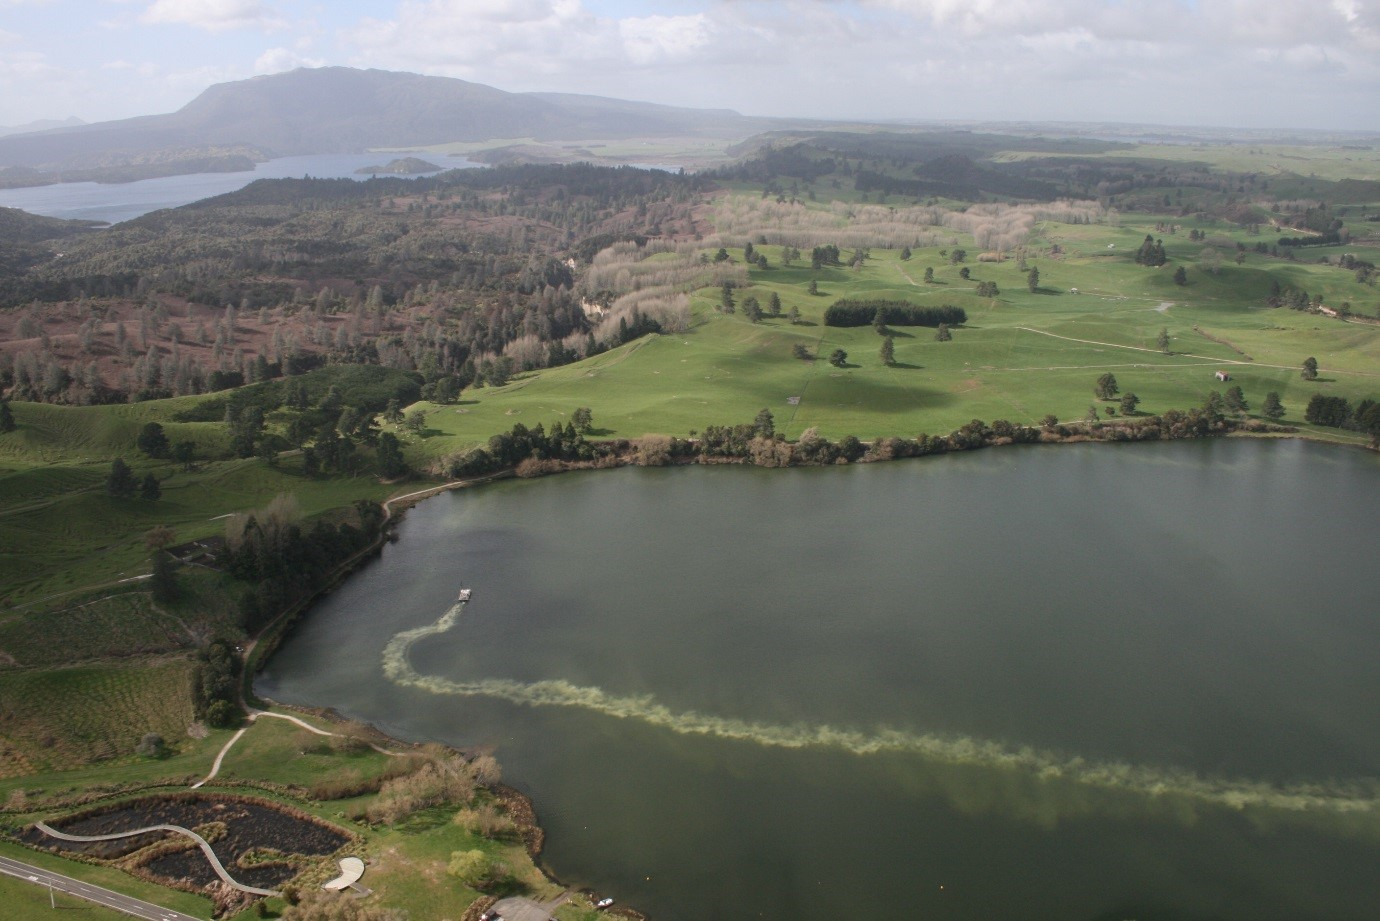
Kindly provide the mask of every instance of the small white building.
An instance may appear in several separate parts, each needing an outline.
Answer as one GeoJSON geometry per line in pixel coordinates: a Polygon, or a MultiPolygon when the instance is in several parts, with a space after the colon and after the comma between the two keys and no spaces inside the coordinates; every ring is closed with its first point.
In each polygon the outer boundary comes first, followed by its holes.
{"type": "Polygon", "coordinates": [[[1226,372],[1220,370],[1215,372],[1215,376],[1218,381],[1224,382],[1230,380],[1230,375],[1226,372]]]}

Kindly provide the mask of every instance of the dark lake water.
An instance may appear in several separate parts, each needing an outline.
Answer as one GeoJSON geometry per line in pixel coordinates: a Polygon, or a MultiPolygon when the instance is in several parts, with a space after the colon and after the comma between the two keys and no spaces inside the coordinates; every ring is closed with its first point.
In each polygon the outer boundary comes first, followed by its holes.
{"type": "MultiPolygon", "coordinates": [[[[286,157],[258,163],[252,171],[228,173],[207,173],[165,177],[129,183],[103,184],[89,182],[60,184],[20,189],[0,189],[0,207],[18,208],[35,214],[66,219],[80,219],[119,223],[159,209],[176,207],[209,197],[235,191],[261,178],[339,178],[368,179],[367,175],[358,175],[354,171],[365,166],[383,165],[401,154],[385,153],[365,153],[286,157]]],[[[483,165],[453,157],[439,157],[430,161],[447,169],[476,167],[483,165]]]]}
{"type": "Polygon", "coordinates": [[[1294,442],[1208,441],[1166,445],[1034,447],[859,467],[773,471],[746,468],[632,469],[511,482],[431,499],[407,514],[399,542],[317,607],[272,661],[256,688],[274,699],[336,708],[404,738],[495,749],[509,782],[531,794],[548,835],[547,865],[566,882],[595,887],[662,920],[842,918],[1333,921],[1376,917],[1380,824],[1380,646],[1374,586],[1380,460],[1371,454],[1294,442]],[[470,605],[452,607],[461,585],[475,590],[470,605]]]}

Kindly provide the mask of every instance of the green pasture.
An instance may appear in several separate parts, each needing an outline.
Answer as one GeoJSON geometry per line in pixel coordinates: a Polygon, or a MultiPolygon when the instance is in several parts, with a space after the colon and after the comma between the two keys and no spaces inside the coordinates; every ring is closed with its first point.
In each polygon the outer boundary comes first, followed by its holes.
{"type": "Polygon", "coordinates": [[[576,407],[591,407],[598,435],[633,438],[649,432],[682,435],[709,425],[749,421],[763,406],[773,411],[778,429],[792,439],[811,426],[830,438],[946,433],[975,418],[1036,424],[1048,413],[1064,420],[1081,419],[1093,401],[1093,383],[1104,371],[1115,373],[1122,391],[1139,395],[1143,414],[1201,405],[1210,392],[1238,384],[1254,409],[1271,389],[1281,395],[1288,423],[1302,424],[1302,411],[1312,393],[1333,393],[1357,399],[1380,394],[1380,327],[1265,306],[1272,277],[1325,295],[1327,304],[1349,300],[1356,311],[1374,316],[1377,289],[1356,284],[1354,274],[1335,267],[1249,255],[1241,266],[1227,260],[1214,273],[1189,262],[1187,286],[1174,284],[1173,270],[1203,248],[1187,241],[1187,228],[1164,240],[1172,261],[1162,269],[1137,266],[1131,256],[1148,231],[1146,225],[1042,225],[1038,253],[1059,242],[1064,253],[1028,257],[1028,266],[1040,269],[1040,288],[1032,294],[1015,260],[981,264],[968,246],[969,281],[934,248],[917,250],[907,262],[894,250],[874,250],[862,269],[781,267],[779,247],[762,246],[774,268],[752,270],[752,287],[733,292],[738,304],[751,295],[765,305],[773,291],[781,297],[783,316],[756,323],[717,311],[718,289],[696,292],[689,332],[647,338],[577,364],[523,376],[504,387],[468,391],[459,406],[428,406],[428,431],[408,445],[416,457],[434,458],[467,448],[518,422],[528,426],[566,420],[576,407]],[[874,297],[964,306],[970,321],[947,342],[936,342],[934,329],[894,327],[895,365],[887,368],[879,358],[881,338],[871,327],[841,329],[822,326],[823,309],[839,297],[874,297]],[[1302,381],[1299,366],[1311,354],[1324,370],[1317,382],[1302,381]],[[993,300],[975,296],[978,280],[996,282],[1001,293],[993,300]],[[848,352],[847,366],[836,369],[825,360],[836,347],[848,352]],[[1169,356],[1155,348],[1161,328],[1172,337],[1169,356]],[[793,358],[794,345],[805,345],[814,360],[793,358]],[[794,305],[803,322],[793,326],[784,316],[794,305]],[[922,283],[925,266],[934,268],[934,284],[922,283]],[[1231,375],[1229,384],[1216,380],[1217,370],[1231,375]],[[806,293],[810,280],[817,282],[818,296],[806,293]]]}
{"type": "MultiPolygon", "coordinates": [[[[257,459],[208,462],[186,472],[177,464],[144,458],[133,449],[133,434],[123,454],[139,479],[149,472],[160,478],[163,498],[155,501],[107,496],[104,487],[110,459],[74,465],[13,462],[0,467],[0,598],[17,605],[76,589],[147,573],[148,555],[141,535],[157,525],[173,527],[178,543],[224,532],[223,515],[263,507],[279,493],[295,494],[305,516],[348,505],[356,498],[382,499],[393,491],[372,477],[318,478],[302,476],[299,458],[285,456],[276,467],[257,459]]],[[[53,408],[14,404],[20,430],[7,438],[26,430],[31,411],[53,408]]]]}
{"type": "MultiPolygon", "coordinates": [[[[115,869],[79,864],[0,840],[0,855],[62,873],[118,892],[197,917],[210,917],[212,905],[209,899],[142,881],[115,869]]],[[[43,921],[66,915],[97,921],[128,919],[128,915],[96,906],[92,903],[59,894],[55,897],[57,912],[51,908],[46,888],[0,875],[0,898],[4,899],[4,916],[9,921],[43,921]]]]}
{"type": "Polygon", "coordinates": [[[103,762],[108,766],[100,775],[111,780],[117,773],[108,768],[123,764],[131,765],[136,774],[163,774],[169,765],[145,759],[135,753],[135,747],[145,733],[159,733],[173,750],[199,751],[200,743],[187,734],[195,720],[190,693],[193,664],[187,657],[131,659],[57,668],[0,670],[0,723],[4,728],[0,752],[0,777],[41,775],[103,762]]]}
{"type": "MultiPolygon", "coordinates": [[[[1175,144],[1140,144],[1111,150],[1093,156],[1110,159],[1161,160],[1175,164],[1198,163],[1219,171],[1239,173],[1257,173],[1267,177],[1291,174],[1333,181],[1348,180],[1380,180],[1380,151],[1339,146],[1314,146],[1304,147],[1274,144],[1259,144],[1242,141],[1233,143],[1175,144]]],[[[1090,155],[1012,151],[994,156],[998,162],[1059,157],[1078,157],[1086,160],[1090,155]]]]}

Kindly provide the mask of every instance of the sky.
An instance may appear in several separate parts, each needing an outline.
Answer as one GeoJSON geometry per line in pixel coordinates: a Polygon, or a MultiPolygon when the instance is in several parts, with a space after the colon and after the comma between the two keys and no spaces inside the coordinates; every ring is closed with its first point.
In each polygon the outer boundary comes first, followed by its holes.
{"type": "Polygon", "coordinates": [[[565,91],[766,115],[854,119],[1116,122],[1261,128],[1380,130],[1380,0],[644,0],[0,0],[0,126],[73,116],[93,122],[176,110],[211,84],[304,67],[344,65],[459,77],[511,91],[565,91]]]}

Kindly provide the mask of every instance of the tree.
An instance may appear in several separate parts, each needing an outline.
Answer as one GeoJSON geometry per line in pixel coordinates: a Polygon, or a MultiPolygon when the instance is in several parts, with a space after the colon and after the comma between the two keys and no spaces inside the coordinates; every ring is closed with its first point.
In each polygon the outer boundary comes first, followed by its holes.
{"type": "Polygon", "coordinates": [[[912,258],[912,249],[908,246],[904,246],[900,254],[900,258],[902,261],[906,261],[912,258]]]}
{"type": "Polygon", "coordinates": [[[1204,412],[1210,415],[1220,416],[1225,408],[1225,400],[1221,393],[1215,390],[1211,390],[1203,405],[1204,412]]]}
{"type": "Polygon", "coordinates": [[[593,428],[593,423],[592,410],[587,407],[580,407],[575,410],[572,415],[571,420],[576,429],[579,433],[587,435],[591,433],[593,428]]]}
{"type": "Polygon", "coordinates": [[[506,866],[499,862],[491,860],[482,850],[453,851],[446,872],[465,885],[475,889],[484,889],[489,887],[506,874],[506,866]]]}
{"type": "Polygon", "coordinates": [[[1173,276],[1173,280],[1176,285],[1183,286],[1187,285],[1187,274],[1185,269],[1182,265],[1176,268],[1173,276]]]}
{"type": "Polygon", "coordinates": [[[1234,385],[1228,388],[1224,395],[1224,401],[1226,409],[1234,413],[1244,413],[1248,411],[1248,405],[1240,385],[1234,385]]]}
{"type": "Polygon", "coordinates": [[[17,426],[11,409],[7,400],[4,400],[0,402],[0,433],[8,433],[14,431],[17,426]]]}
{"type": "Polygon", "coordinates": [[[427,418],[427,414],[425,410],[417,408],[408,412],[404,420],[404,427],[414,434],[420,434],[425,430],[427,418]]]}
{"type": "Polygon", "coordinates": [[[736,305],[733,295],[733,282],[724,282],[721,288],[721,307],[726,312],[733,312],[736,305]]]}
{"type": "Polygon", "coordinates": [[[775,433],[773,415],[768,408],[763,408],[756,416],[752,425],[754,436],[765,438],[772,438],[775,433]]]}
{"type": "Polygon", "coordinates": [[[196,446],[193,441],[179,441],[172,449],[172,455],[173,459],[182,465],[184,470],[191,470],[196,457],[196,446]]]}
{"type": "Polygon", "coordinates": [[[1269,419],[1277,421],[1285,415],[1285,410],[1281,402],[1277,392],[1272,391],[1267,393],[1262,406],[1262,414],[1269,419]]]}
{"type": "Polygon", "coordinates": [[[1162,242],[1155,240],[1152,236],[1147,234],[1135,257],[1137,264],[1153,267],[1161,266],[1167,261],[1167,257],[1162,242]]]}
{"type": "Polygon", "coordinates": [[[1040,281],[1040,276],[1038,268],[1032,266],[1027,275],[1027,280],[1028,290],[1032,293],[1038,292],[1040,281]]]}
{"type": "Polygon", "coordinates": [[[955,249],[950,253],[949,258],[950,264],[958,264],[963,263],[966,257],[966,250],[962,249],[955,249]]]}
{"type": "Polygon", "coordinates": [[[933,267],[925,267],[923,278],[924,283],[929,284],[933,283],[934,275],[933,267]]]}
{"type": "Polygon", "coordinates": [[[218,699],[209,704],[206,709],[205,718],[207,724],[214,728],[232,728],[239,723],[241,714],[236,706],[228,700],[218,699]]]}
{"type": "Polygon", "coordinates": [[[136,753],[142,756],[152,758],[163,758],[167,753],[165,739],[158,733],[150,732],[142,736],[140,741],[135,747],[136,753]]]}
{"type": "Polygon", "coordinates": [[[886,322],[886,315],[884,309],[878,308],[874,314],[872,325],[875,332],[884,336],[889,334],[886,322]]]}
{"type": "Polygon", "coordinates": [[[391,398],[388,402],[383,413],[383,417],[385,421],[391,424],[400,424],[403,420],[403,415],[398,398],[391,398]]]}
{"type": "Polygon", "coordinates": [[[1120,411],[1123,416],[1130,416],[1135,414],[1139,402],[1139,398],[1134,393],[1128,392],[1121,397],[1120,404],[1120,411]]]}
{"type": "Polygon", "coordinates": [[[137,490],[139,485],[129,467],[122,458],[117,458],[112,463],[109,475],[106,480],[106,490],[109,495],[119,498],[128,498],[133,496],[137,490]]]}
{"type": "Polygon", "coordinates": [[[971,269],[967,266],[963,266],[959,271],[959,277],[967,281],[970,277],[971,273],[971,269]]]}
{"type": "Polygon", "coordinates": [[[1316,359],[1310,356],[1303,361],[1301,376],[1305,381],[1313,381],[1317,379],[1318,373],[1318,364],[1316,359]]]}
{"type": "Polygon", "coordinates": [[[162,426],[156,422],[149,422],[143,426],[136,440],[136,447],[146,455],[153,458],[167,458],[170,453],[170,444],[162,426]]]}
{"type": "Polygon", "coordinates": [[[781,300],[777,292],[772,292],[769,299],[768,308],[768,313],[774,317],[781,315],[782,304],[781,300]]]}
{"type": "Polygon", "coordinates": [[[803,343],[796,343],[793,347],[793,356],[798,359],[807,360],[811,357],[809,350],[803,343]]]}
{"type": "Polygon", "coordinates": [[[788,320],[792,325],[798,325],[801,319],[801,314],[799,310],[796,306],[792,306],[787,314],[788,320]]]}
{"type": "Polygon", "coordinates": [[[1115,377],[1112,373],[1108,372],[1103,374],[1097,379],[1094,390],[1096,396],[1102,400],[1110,400],[1116,397],[1119,392],[1119,387],[1115,377]]]}
{"type": "Polygon", "coordinates": [[[175,529],[165,525],[158,525],[146,532],[143,536],[145,547],[151,551],[162,550],[175,539],[175,529]]]}
{"type": "Polygon", "coordinates": [[[763,314],[758,301],[755,297],[750,296],[745,298],[742,307],[744,316],[752,323],[757,323],[761,321],[763,314]]]}
{"type": "Polygon", "coordinates": [[[1157,337],[1156,344],[1160,351],[1165,354],[1170,354],[1170,339],[1167,328],[1162,328],[1157,337]]]}
{"type": "Polygon", "coordinates": [[[151,571],[150,586],[154,600],[160,603],[170,603],[176,600],[179,594],[179,590],[171,556],[161,549],[154,551],[151,555],[151,571]]]}
{"type": "Polygon", "coordinates": [[[829,363],[836,367],[844,367],[847,361],[847,355],[846,351],[840,348],[836,348],[831,353],[829,359],[829,363]]]}
{"type": "Polygon", "coordinates": [[[883,338],[880,350],[880,357],[883,364],[889,367],[894,364],[894,337],[888,334],[883,338]]]}
{"type": "Polygon", "coordinates": [[[1090,404],[1087,414],[1085,416],[1085,420],[1090,423],[1097,423],[1100,418],[1098,407],[1094,404],[1090,404]]]}
{"type": "Polygon", "coordinates": [[[730,257],[725,247],[719,248],[714,257],[714,262],[719,263],[730,261],[730,257]]]}
{"type": "Polygon", "coordinates": [[[945,323],[940,323],[936,330],[935,340],[941,342],[945,342],[953,340],[949,325],[945,323]]]}
{"type": "Polygon", "coordinates": [[[405,474],[408,469],[402,453],[401,444],[396,436],[389,432],[384,432],[379,436],[377,450],[378,461],[381,475],[386,479],[395,479],[405,474]]]}
{"type": "Polygon", "coordinates": [[[161,486],[158,480],[151,472],[145,475],[140,487],[140,495],[142,499],[150,501],[156,501],[161,498],[161,486]]]}
{"type": "Polygon", "coordinates": [[[808,293],[813,296],[819,295],[818,285],[816,280],[812,279],[809,284],[808,289],[808,293]]]}

